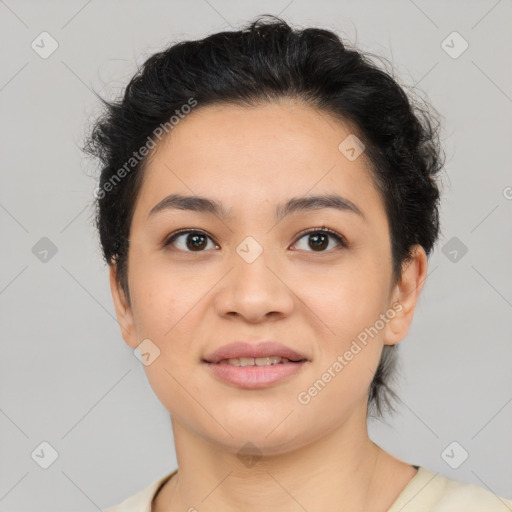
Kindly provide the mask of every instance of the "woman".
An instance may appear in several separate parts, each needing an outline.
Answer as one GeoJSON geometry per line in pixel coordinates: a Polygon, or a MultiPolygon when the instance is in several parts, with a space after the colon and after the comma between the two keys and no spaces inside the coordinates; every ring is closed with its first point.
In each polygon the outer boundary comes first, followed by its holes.
{"type": "Polygon", "coordinates": [[[178,468],[109,511],[330,511],[506,511],[512,503],[479,486],[454,481],[396,458],[370,440],[367,429],[367,415],[392,410],[396,396],[391,387],[398,343],[406,337],[427,272],[427,259],[437,238],[439,190],[435,178],[442,166],[436,126],[428,111],[413,104],[395,81],[360,52],[346,47],[333,32],[317,29],[294,30],[279,18],[259,18],[241,31],[217,33],[202,40],[182,42],[150,57],[128,86],[121,101],[112,103],[94,128],[86,150],[101,159],[103,167],[97,194],[97,222],[105,260],[109,263],[112,294],[123,338],[138,354],[153,390],[171,415],[178,468]]]}

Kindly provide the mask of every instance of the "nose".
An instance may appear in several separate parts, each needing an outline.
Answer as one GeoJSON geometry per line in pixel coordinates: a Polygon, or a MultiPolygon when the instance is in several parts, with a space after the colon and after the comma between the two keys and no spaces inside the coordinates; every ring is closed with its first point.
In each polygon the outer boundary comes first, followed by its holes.
{"type": "Polygon", "coordinates": [[[227,317],[241,317],[250,323],[256,323],[266,320],[283,318],[291,314],[294,306],[295,298],[291,284],[286,282],[286,278],[275,258],[271,260],[264,251],[252,263],[235,252],[231,260],[232,269],[219,284],[217,294],[215,298],[215,306],[219,315],[227,317]]]}

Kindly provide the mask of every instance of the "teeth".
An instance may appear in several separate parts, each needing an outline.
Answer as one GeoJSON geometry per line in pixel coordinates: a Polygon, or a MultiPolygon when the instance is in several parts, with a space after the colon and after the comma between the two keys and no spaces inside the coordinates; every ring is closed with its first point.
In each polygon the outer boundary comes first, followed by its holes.
{"type": "Polygon", "coordinates": [[[281,361],[286,362],[289,360],[282,361],[284,359],[278,356],[271,356],[269,357],[256,358],[255,361],[256,366],[267,366],[273,364],[277,364],[281,362],[281,361]]]}
{"type": "Polygon", "coordinates": [[[287,363],[291,361],[286,358],[282,358],[278,356],[268,356],[270,357],[252,358],[249,357],[235,358],[220,361],[218,364],[229,364],[235,366],[268,366],[277,364],[282,363],[287,363]]]}

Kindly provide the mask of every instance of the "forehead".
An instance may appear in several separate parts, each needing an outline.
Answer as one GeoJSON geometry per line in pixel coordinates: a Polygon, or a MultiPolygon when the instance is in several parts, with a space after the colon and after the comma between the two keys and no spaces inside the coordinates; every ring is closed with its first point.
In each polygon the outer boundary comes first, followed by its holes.
{"type": "Polygon", "coordinates": [[[227,104],[198,107],[182,119],[150,154],[139,199],[144,210],[148,211],[165,196],[178,190],[183,193],[215,197],[236,210],[244,205],[250,206],[267,202],[280,203],[287,198],[319,193],[338,193],[350,199],[371,205],[381,200],[375,188],[369,164],[364,153],[354,160],[350,160],[339,148],[341,143],[354,135],[349,123],[344,123],[328,114],[296,101],[284,100],[277,103],[246,107],[227,104]]]}

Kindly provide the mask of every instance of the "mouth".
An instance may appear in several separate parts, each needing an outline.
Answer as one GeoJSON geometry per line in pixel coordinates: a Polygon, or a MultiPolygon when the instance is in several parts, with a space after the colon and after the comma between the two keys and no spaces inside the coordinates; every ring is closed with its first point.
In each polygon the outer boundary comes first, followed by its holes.
{"type": "Polygon", "coordinates": [[[287,346],[275,341],[265,341],[253,342],[237,341],[225,345],[207,354],[203,358],[203,362],[214,363],[230,364],[234,366],[266,366],[274,364],[286,364],[289,362],[299,362],[305,360],[309,360],[307,356],[287,346]]]}
{"type": "Polygon", "coordinates": [[[283,360],[275,363],[265,364],[260,366],[255,364],[243,364],[237,359],[232,359],[228,361],[224,360],[218,363],[204,362],[211,375],[217,380],[225,384],[239,388],[246,389],[258,389],[267,388],[286,381],[300,373],[310,361],[304,360],[297,361],[283,360]]]}
{"type": "Polygon", "coordinates": [[[212,363],[204,360],[203,363],[207,368],[214,379],[230,386],[243,389],[261,389],[268,388],[287,381],[302,372],[309,362],[306,358],[296,361],[292,361],[288,359],[276,356],[260,357],[256,358],[250,357],[223,359],[217,363],[212,363]]]}
{"type": "Polygon", "coordinates": [[[205,357],[201,361],[215,380],[241,389],[260,389],[274,386],[280,383],[289,381],[292,377],[298,375],[311,361],[304,355],[277,342],[264,341],[257,343],[237,342],[223,346],[205,357]]]}
{"type": "Polygon", "coordinates": [[[284,357],[276,356],[269,356],[267,357],[246,357],[223,359],[216,363],[210,363],[212,364],[225,365],[229,365],[237,367],[265,367],[277,365],[281,365],[291,363],[298,363],[307,361],[306,359],[292,360],[284,357]]]}

